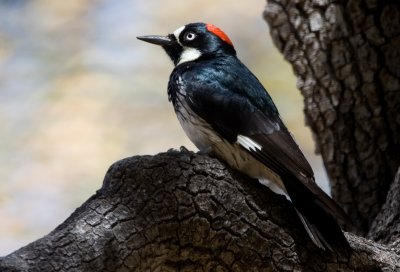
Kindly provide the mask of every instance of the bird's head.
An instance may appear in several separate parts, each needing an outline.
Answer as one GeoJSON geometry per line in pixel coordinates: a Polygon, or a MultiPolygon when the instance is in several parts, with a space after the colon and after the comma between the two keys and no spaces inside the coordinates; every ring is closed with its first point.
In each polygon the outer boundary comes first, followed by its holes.
{"type": "Polygon", "coordinates": [[[212,24],[198,23],[192,23],[181,27],[174,31],[173,33],[166,36],[153,35],[136,37],[140,40],[162,46],[174,63],[176,65],[183,63],[210,58],[220,55],[235,55],[236,53],[231,41],[224,32],[212,24]]]}

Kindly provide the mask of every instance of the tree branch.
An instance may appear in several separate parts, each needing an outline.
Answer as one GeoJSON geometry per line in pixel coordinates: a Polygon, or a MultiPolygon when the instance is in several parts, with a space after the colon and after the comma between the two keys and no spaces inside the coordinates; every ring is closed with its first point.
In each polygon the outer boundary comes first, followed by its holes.
{"type": "Polygon", "coordinates": [[[0,271],[7,271],[219,271],[263,271],[267,270],[290,271],[373,271],[380,269],[400,269],[399,257],[385,247],[352,235],[347,236],[355,250],[350,257],[337,256],[329,252],[319,251],[309,239],[289,202],[283,197],[275,194],[257,182],[230,169],[215,159],[185,151],[172,151],[154,156],[140,156],[124,159],[111,166],[105,178],[102,188],[79,208],[63,223],[48,235],[0,259],[0,271]]]}

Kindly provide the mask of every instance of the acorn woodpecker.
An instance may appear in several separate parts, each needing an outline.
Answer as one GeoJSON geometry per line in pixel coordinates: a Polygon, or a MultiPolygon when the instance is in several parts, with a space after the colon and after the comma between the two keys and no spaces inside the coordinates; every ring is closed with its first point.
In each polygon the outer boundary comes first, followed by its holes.
{"type": "Polygon", "coordinates": [[[175,67],[170,76],[168,87],[168,96],[173,105],[179,121],[187,135],[201,152],[211,153],[226,162],[232,167],[251,177],[258,179],[277,193],[285,195],[288,200],[292,202],[299,217],[311,239],[319,248],[334,251],[348,249],[349,245],[337,222],[348,222],[347,216],[341,208],[326,194],[315,183],[312,169],[281,119],[277,109],[268,93],[259,81],[238,58],[232,42],[224,32],[212,24],[192,23],[179,28],[167,36],[152,35],[136,37],[143,41],[162,46],[173,62],[175,67]]]}

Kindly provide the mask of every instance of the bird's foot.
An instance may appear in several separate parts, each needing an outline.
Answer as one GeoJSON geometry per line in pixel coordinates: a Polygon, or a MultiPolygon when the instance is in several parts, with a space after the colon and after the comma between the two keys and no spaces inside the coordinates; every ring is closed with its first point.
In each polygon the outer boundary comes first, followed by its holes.
{"type": "Polygon", "coordinates": [[[189,150],[184,146],[181,146],[179,149],[180,152],[188,153],[191,151],[189,150]]]}

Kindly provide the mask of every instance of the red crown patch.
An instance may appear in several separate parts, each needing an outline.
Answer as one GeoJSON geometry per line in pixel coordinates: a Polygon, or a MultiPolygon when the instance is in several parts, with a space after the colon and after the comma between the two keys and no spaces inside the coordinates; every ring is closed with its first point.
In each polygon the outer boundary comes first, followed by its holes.
{"type": "Polygon", "coordinates": [[[211,32],[217,36],[224,41],[232,46],[233,46],[233,44],[232,42],[226,34],[219,28],[212,24],[206,24],[206,26],[207,30],[211,32]]]}

